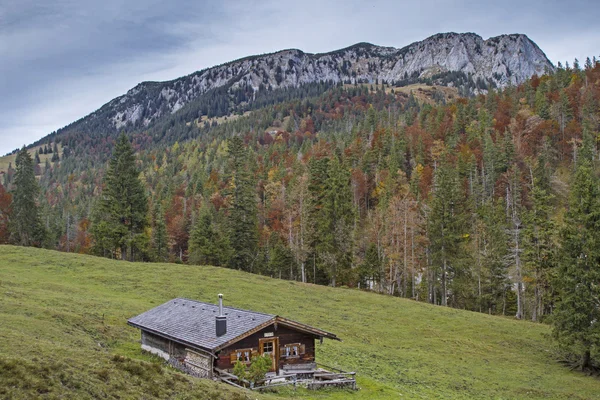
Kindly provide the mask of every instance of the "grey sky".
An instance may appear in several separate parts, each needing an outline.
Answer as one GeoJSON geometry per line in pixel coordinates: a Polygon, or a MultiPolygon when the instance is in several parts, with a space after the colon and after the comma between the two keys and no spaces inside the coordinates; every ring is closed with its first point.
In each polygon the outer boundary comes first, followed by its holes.
{"type": "Polygon", "coordinates": [[[169,80],[208,67],[249,55],[271,52],[288,48],[298,48],[307,52],[327,52],[364,41],[386,46],[401,47],[439,32],[474,32],[486,38],[505,33],[524,33],[534,40],[553,62],[600,56],[600,29],[597,24],[600,7],[599,1],[438,1],[339,1],[313,0],[275,1],[123,0],[0,0],[0,155],[33,141],[93,111],[143,80],[169,80]]]}

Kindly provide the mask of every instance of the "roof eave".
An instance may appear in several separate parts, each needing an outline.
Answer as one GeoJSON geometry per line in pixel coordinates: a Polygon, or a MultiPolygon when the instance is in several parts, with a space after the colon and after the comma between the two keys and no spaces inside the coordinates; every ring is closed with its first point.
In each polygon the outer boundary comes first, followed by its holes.
{"type": "Polygon", "coordinates": [[[201,351],[206,352],[213,356],[215,356],[216,349],[214,348],[212,349],[192,343],[176,338],[172,336],[152,329],[135,323],[128,320],[127,324],[138,329],[149,332],[153,334],[181,344],[201,351]]]}
{"type": "Polygon", "coordinates": [[[326,331],[295,321],[282,317],[278,316],[275,318],[276,322],[277,322],[302,331],[313,334],[315,336],[328,338],[334,340],[343,341],[334,334],[330,332],[326,331]]]}

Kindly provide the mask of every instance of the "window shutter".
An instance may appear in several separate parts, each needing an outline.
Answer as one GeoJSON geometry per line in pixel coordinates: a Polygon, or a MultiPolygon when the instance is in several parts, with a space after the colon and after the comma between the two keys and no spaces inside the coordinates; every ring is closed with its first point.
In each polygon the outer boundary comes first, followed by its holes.
{"type": "Polygon", "coordinates": [[[301,355],[305,354],[305,344],[301,344],[299,347],[299,355],[301,355]]]}
{"type": "Polygon", "coordinates": [[[257,349],[253,348],[251,350],[251,357],[255,357],[259,356],[259,353],[257,349]]]}
{"type": "Polygon", "coordinates": [[[230,352],[230,360],[231,364],[235,364],[235,363],[238,359],[236,350],[235,352],[234,350],[231,354],[230,352]]]}
{"type": "Polygon", "coordinates": [[[280,357],[285,357],[287,356],[286,351],[286,350],[285,346],[281,346],[283,347],[280,347],[280,357]]]}

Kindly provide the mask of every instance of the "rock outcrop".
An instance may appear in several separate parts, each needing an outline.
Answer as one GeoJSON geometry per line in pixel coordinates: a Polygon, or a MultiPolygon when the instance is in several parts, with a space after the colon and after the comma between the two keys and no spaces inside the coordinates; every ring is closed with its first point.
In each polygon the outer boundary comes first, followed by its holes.
{"type": "Polygon", "coordinates": [[[268,87],[275,89],[322,81],[353,83],[372,83],[384,81],[391,84],[412,79],[423,79],[450,72],[459,72],[487,84],[498,87],[522,83],[534,74],[540,75],[554,68],[541,49],[525,35],[519,34],[503,35],[485,40],[473,33],[441,33],[399,49],[360,43],[344,49],[322,54],[310,54],[294,49],[263,55],[249,57],[193,73],[187,76],[167,82],[146,82],[142,83],[71,126],[93,119],[110,119],[106,121],[97,121],[103,126],[111,126],[118,130],[128,126],[144,128],[165,116],[176,112],[188,103],[213,89],[224,88],[228,91],[250,87],[255,91],[268,87]]]}

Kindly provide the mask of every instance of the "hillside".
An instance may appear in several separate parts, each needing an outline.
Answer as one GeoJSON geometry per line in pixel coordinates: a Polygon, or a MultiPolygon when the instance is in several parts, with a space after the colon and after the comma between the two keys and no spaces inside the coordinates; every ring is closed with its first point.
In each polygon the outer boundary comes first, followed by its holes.
{"type": "Polygon", "coordinates": [[[56,132],[59,137],[81,133],[100,135],[123,130],[140,131],[148,129],[191,104],[196,118],[221,116],[250,109],[262,92],[324,82],[353,84],[386,82],[393,85],[403,86],[409,83],[432,81],[447,85],[457,85],[457,79],[464,79],[463,93],[467,95],[498,87],[521,84],[535,74],[540,75],[555,69],[541,49],[524,34],[503,35],[485,40],[475,33],[441,33],[399,49],[362,43],[328,53],[313,54],[294,49],[285,50],[270,54],[252,56],[196,72],[168,82],[143,82],[89,115],[56,132]],[[447,82],[450,75],[454,83],[447,82]]]}
{"type": "MultiPolygon", "coordinates": [[[[44,145],[39,145],[28,148],[28,150],[33,160],[36,152],[39,152],[39,157],[40,161],[37,165],[41,166],[36,170],[36,175],[40,175],[42,166],[51,163],[54,153],[43,154],[44,145]]],[[[16,154],[17,153],[13,153],[0,157],[0,182],[2,182],[3,174],[7,173],[9,167],[15,168],[16,154]]],[[[58,150],[59,150],[58,155],[60,158],[62,155],[61,146],[57,146],[58,150]]]]}
{"type": "Polygon", "coordinates": [[[156,360],[141,354],[138,343],[139,333],[125,324],[126,319],[176,296],[213,301],[217,292],[224,292],[227,305],[278,314],[329,330],[339,335],[344,342],[327,342],[317,348],[317,359],[322,363],[357,371],[361,390],[355,393],[334,391],[317,393],[282,391],[277,397],[373,399],[377,398],[444,399],[595,399],[600,398],[600,380],[570,371],[553,361],[548,326],[482,314],[434,306],[403,299],[358,291],[284,281],[221,268],[168,264],[129,263],[31,248],[0,246],[0,398],[139,398],[142,393],[149,398],[245,398],[246,394],[210,382],[188,378],[167,369],[156,360]]]}

